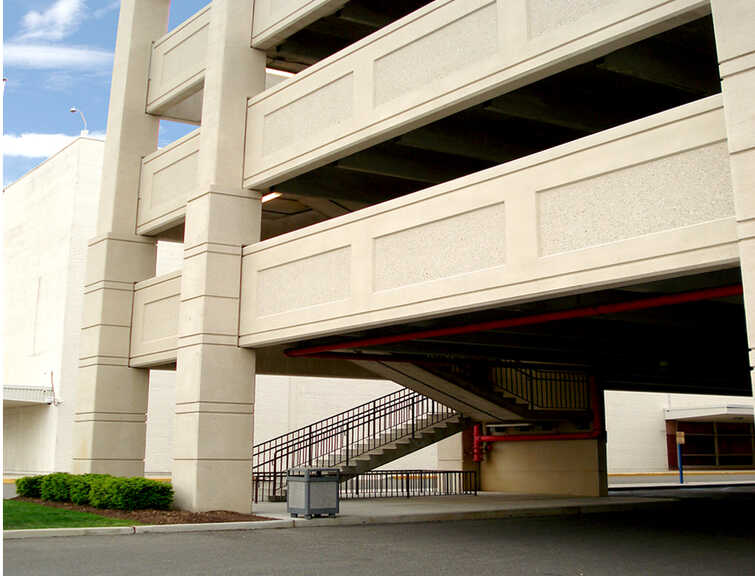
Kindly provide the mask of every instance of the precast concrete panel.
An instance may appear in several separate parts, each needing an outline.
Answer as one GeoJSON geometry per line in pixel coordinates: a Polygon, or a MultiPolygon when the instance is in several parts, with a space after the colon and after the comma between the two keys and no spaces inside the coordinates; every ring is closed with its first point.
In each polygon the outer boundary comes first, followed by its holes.
{"type": "Polygon", "coordinates": [[[243,255],[240,342],[246,346],[257,346],[433,315],[441,315],[519,301],[556,296],[652,277],[735,264],[737,257],[733,196],[726,149],[726,135],[720,94],[716,95],[474,174],[246,247],[243,255]],[[337,254],[340,258],[338,266],[306,266],[337,254]],[[323,274],[331,270],[349,270],[349,275],[323,274]],[[312,299],[326,290],[329,298],[312,299]]]}
{"type": "Polygon", "coordinates": [[[199,149],[200,133],[198,129],[143,159],[140,180],[139,200],[137,222],[137,233],[146,235],[152,234],[179,224],[185,218],[186,200],[197,192],[197,164],[199,149]]]}
{"type": "MultiPolygon", "coordinates": [[[[265,128],[246,131],[244,184],[247,188],[264,189],[427,123],[581,63],[591,60],[631,43],[707,14],[710,9],[706,0],[586,0],[572,1],[516,0],[437,0],[386,26],[249,100],[246,125],[265,128]]],[[[327,4],[322,2],[292,2],[292,11],[327,4]]],[[[259,23],[259,13],[274,2],[259,2],[255,14],[255,31],[259,23]]]]}
{"type": "MultiPolygon", "coordinates": [[[[152,114],[163,114],[171,107],[200,90],[203,84],[206,61],[208,34],[212,2],[204,8],[162,37],[153,43],[149,75],[149,87],[147,103],[147,111],[152,114]]],[[[198,122],[201,111],[201,99],[197,111],[189,118],[183,119],[198,122]]]]}

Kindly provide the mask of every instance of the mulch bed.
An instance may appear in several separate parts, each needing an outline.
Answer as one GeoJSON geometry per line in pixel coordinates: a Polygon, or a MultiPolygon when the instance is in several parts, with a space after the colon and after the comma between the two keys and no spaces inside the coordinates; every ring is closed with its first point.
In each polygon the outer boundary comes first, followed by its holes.
{"type": "Polygon", "coordinates": [[[141,524],[186,524],[232,522],[242,522],[272,520],[271,518],[222,510],[203,512],[192,512],[184,510],[157,510],[153,509],[126,511],[120,510],[101,509],[86,505],[77,505],[70,502],[58,502],[26,497],[16,497],[15,500],[35,503],[47,506],[82,512],[86,512],[108,517],[128,520],[141,524]]]}

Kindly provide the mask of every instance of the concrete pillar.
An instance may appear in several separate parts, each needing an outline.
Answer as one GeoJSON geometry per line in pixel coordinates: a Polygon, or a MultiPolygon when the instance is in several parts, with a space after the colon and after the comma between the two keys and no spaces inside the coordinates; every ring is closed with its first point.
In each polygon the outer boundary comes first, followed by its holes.
{"type": "Polygon", "coordinates": [[[530,494],[541,494],[596,497],[607,495],[607,482],[605,450],[605,441],[601,439],[588,439],[586,440],[569,440],[493,443],[481,466],[481,490],[486,491],[495,491],[530,494]]]}
{"type": "MultiPolygon", "coordinates": [[[[755,277],[755,33],[755,3],[750,0],[712,0],[711,3],[722,87],[736,214],[741,268],[751,367],[755,366],[755,277]]],[[[755,393],[755,379],[751,371],[754,397],[755,393]]]]}
{"type": "MultiPolygon", "coordinates": [[[[597,438],[544,440],[491,443],[491,450],[486,453],[480,467],[481,490],[518,493],[597,497],[608,494],[605,422],[605,394],[597,388],[593,393],[592,402],[597,402],[598,422],[591,425],[602,432],[597,438]]],[[[563,432],[572,432],[567,425],[563,432]]]]}
{"type": "Polygon", "coordinates": [[[133,284],[154,275],[156,250],[153,239],[135,235],[141,157],[157,149],[158,120],[145,114],[149,56],[152,41],[167,32],[170,0],[124,0],[121,4],[112,81],[96,237],[89,243],[81,341],[77,408],[74,425],[73,470],[78,473],[97,472],[119,475],[143,475],[148,385],[148,370],[128,368],[133,284]]]}
{"type": "Polygon", "coordinates": [[[242,189],[243,156],[247,98],[264,89],[265,54],[249,48],[249,25],[253,0],[215,0],[211,10],[198,166],[199,191],[187,203],[178,347],[173,482],[178,507],[197,511],[218,509],[251,512],[251,471],[255,362],[255,351],[238,348],[238,325],[241,255],[242,246],[259,241],[261,220],[260,194],[242,189]]]}

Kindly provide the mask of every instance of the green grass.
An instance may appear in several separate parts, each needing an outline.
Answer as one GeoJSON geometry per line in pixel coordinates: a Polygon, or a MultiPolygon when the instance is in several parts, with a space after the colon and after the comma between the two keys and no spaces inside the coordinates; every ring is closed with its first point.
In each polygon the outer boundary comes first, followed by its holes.
{"type": "Polygon", "coordinates": [[[111,518],[89,513],[50,507],[34,503],[12,500],[3,500],[3,529],[29,529],[52,528],[94,527],[105,526],[130,526],[136,524],[133,521],[111,518]]]}

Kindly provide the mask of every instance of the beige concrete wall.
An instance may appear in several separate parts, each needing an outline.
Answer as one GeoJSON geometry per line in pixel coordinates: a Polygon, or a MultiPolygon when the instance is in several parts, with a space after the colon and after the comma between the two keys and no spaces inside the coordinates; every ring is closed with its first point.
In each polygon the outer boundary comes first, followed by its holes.
{"type": "MultiPolygon", "coordinates": [[[[740,241],[739,246],[747,330],[750,352],[750,366],[755,368],[755,107],[752,94],[755,89],[755,36],[752,32],[755,21],[755,5],[749,0],[711,0],[720,76],[722,80],[722,93],[726,111],[728,146],[736,206],[737,232],[740,241]]],[[[751,371],[752,389],[755,398],[755,371],[751,371]]]]}
{"type": "Polygon", "coordinates": [[[243,256],[240,343],[246,346],[259,346],[420,317],[547,297],[736,263],[738,259],[731,178],[729,174],[721,96],[714,96],[474,174],[246,247],[243,256]]]}
{"type": "Polygon", "coordinates": [[[140,179],[137,233],[151,235],[181,223],[184,219],[187,199],[197,193],[197,165],[199,149],[200,131],[198,129],[145,157],[142,161],[140,179]]]}
{"type": "MultiPolygon", "coordinates": [[[[409,130],[442,115],[446,115],[561,70],[598,57],[617,48],[705,13],[709,10],[706,0],[555,0],[470,0],[464,1],[436,0],[305,70],[285,82],[250,99],[246,123],[257,128],[247,132],[244,183],[247,188],[262,189],[409,130]]],[[[280,13],[304,22],[309,18],[302,1],[281,2],[258,2],[257,11],[280,4],[280,13]]],[[[297,26],[285,18],[268,31],[270,38],[297,26]]],[[[306,9],[332,6],[334,2],[306,2],[306,9]]],[[[264,21],[255,13],[255,36],[264,21]]],[[[269,16],[264,23],[276,21],[269,16]]]]}
{"type": "Polygon", "coordinates": [[[39,388],[54,386],[56,404],[4,409],[4,470],[8,473],[36,473],[70,469],[72,448],[71,423],[76,400],[76,379],[87,240],[95,231],[99,183],[102,166],[103,145],[100,140],[79,138],[4,190],[3,199],[4,220],[3,241],[4,294],[3,311],[3,385],[39,388]]]}
{"type": "Polygon", "coordinates": [[[253,13],[251,42],[253,47],[259,49],[268,49],[318,19],[334,12],[346,4],[348,0],[256,0],[253,13]]]}
{"type": "Polygon", "coordinates": [[[130,356],[130,365],[142,367],[165,364],[175,361],[177,346],[177,331],[179,312],[179,302],[181,283],[181,273],[177,271],[136,283],[134,288],[130,356]]]}
{"type": "Polygon", "coordinates": [[[181,120],[199,122],[201,114],[201,99],[197,99],[195,109],[186,114],[171,114],[171,108],[202,89],[206,64],[207,46],[211,7],[211,3],[153,43],[149,74],[149,89],[147,101],[147,111],[152,114],[156,114],[181,120]]]}
{"type": "Polygon", "coordinates": [[[596,440],[568,440],[562,441],[510,442],[491,443],[492,449],[486,455],[481,467],[481,490],[533,494],[552,494],[576,496],[597,496],[605,494],[605,461],[601,454],[600,442],[596,440]]]}

